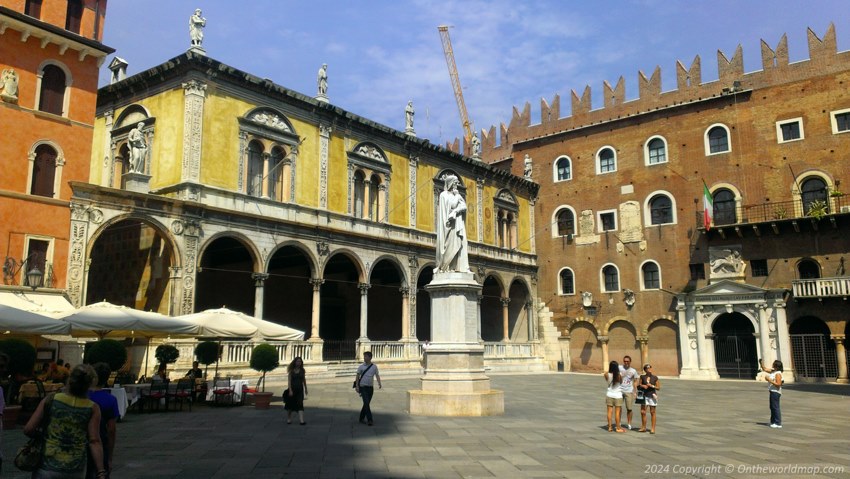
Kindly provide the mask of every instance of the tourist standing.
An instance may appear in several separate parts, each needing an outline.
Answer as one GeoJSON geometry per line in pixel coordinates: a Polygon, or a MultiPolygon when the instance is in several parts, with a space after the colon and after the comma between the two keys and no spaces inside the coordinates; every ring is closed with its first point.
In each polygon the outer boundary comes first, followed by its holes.
{"type": "Polygon", "coordinates": [[[781,399],[783,379],[782,380],[783,365],[781,361],[775,360],[772,365],[772,369],[767,370],[760,359],[759,364],[762,370],[768,374],[765,378],[768,383],[770,415],[770,428],[782,428],[782,424],[780,406],[780,399],[781,399]]]}
{"type": "MultiPolygon", "coordinates": [[[[100,407],[101,417],[99,428],[103,455],[103,461],[108,477],[112,470],[113,457],[116,440],[116,423],[120,416],[117,399],[110,391],[104,390],[111,374],[111,370],[108,364],[102,362],[94,365],[93,367],[97,375],[97,384],[88,392],[88,397],[100,407]]],[[[95,479],[97,470],[95,466],[93,455],[89,454],[87,474],[87,479],[95,479]]]]}
{"type": "Polygon", "coordinates": [[[292,413],[297,411],[299,419],[300,425],[306,425],[304,418],[304,408],[303,403],[307,392],[306,377],[303,365],[303,361],[301,357],[297,357],[287,366],[288,380],[288,386],[284,396],[284,406],[287,411],[287,424],[291,424],[292,413]]]}
{"type": "Polygon", "coordinates": [[[99,406],[87,398],[88,391],[98,378],[91,366],[82,364],[73,369],[68,382],[68,392],[52,394],[40,402],[37,408],[24,428],[24,433],[28,436],[33,437],[47,416],[44,453],[41,465],[32,475],[32,479],[80,479],[85,477],[87,462],[87,446],[94,459],[96,471],[95,477],[99,479],[106,478],[108,473],[104,466],[103,455],[99,431],[101,414],[99,406]]]}
{"type": "Polygon", "coordinates": [[[362,398],[363,404],[358,420],[362,423],[366,422],[369,426],[373,426],[373,417],[370,405],[374,392],[373,384],[376,379],[379,389],[382,389],[382,384],[377,365],[372,363],[372,352],[364,352],[364,363],[358,367],[355,382],[355,389],[362,398]]]}
{"type": "Polygon", "coordinates": [[[623,365],[620,366],[621,378],[622,376],[621,388],[623,395],[623,404],[626,410],[627,422],[627,429],[632,430],[631,422],[633,414],[633,409],[635,398],[637,381],[639,378],[639,373],[631,365],[631,357],[627,355],[623,359],[623,365]]]}
{"type": "Polygon", "coordinates": [[[646,416],[648,408],[651,416],[651,425],[650,434],[655,434],[657,411],[656,413],[657,401],[657,391],[661,389],[661,384],[659,378],[652,373],[652,366],[646,363],[643,368],[645,374],[641,375],[639,381],[638,388],[642,390],[644,394],[645,403],[641,407],[641,416],[642,424],[639,432],[646,432],[647,420],[646,416]]]}
{"type": "Polygon", "coordinates": [[[619,364],[615,361],[611,361],[608,370],[602,374],[606,380],[608,385],[606,393],[608,431],[612,433],[615,429],[619,434],[626,431],[620,427],[621,410],[623,399],[623,395],[621,387],[622,379],[619,364]]]}

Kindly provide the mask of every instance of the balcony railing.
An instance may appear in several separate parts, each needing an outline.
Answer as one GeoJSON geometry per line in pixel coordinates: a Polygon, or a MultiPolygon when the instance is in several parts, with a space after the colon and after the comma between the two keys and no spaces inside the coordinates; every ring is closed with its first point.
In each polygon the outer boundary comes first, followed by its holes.
{"type": "Polygon", "coordinates": [[[809,298],[846,297],[850,296],[850,277],[834,277],[830,278],[825,278],[796,280],[792,281],[792,290],[794,298],[809,298]]]}
{"type": "MultiPolygon", "coordinates": [[[[818,204],[809,200],[804,204],[803,200],[799,199],[740,206],[739,208],[715,211],[713,228],[743,224],[763,223],[803,218],[818,218],[824,216],[843,213],[850,213],[850,195],[838,195],[834,196],[828,196],[818,204]]],[[[695,216],[698,228],[703,228],[703,211],[697,211],[695,216]]]]}

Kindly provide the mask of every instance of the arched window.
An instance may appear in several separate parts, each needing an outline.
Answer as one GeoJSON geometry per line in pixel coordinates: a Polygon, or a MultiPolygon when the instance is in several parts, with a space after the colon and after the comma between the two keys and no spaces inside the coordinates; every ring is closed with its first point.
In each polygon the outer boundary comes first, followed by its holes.
{"type": "Polygon", "coordinates": [[[651,225],[669,224],[674,222],[673,218],[672,203],[671,199],[667,196],[659,193],[649,200],[651,225]]]}
{"type": "Polygon", "coordinates": [[[369,219],[373,221],[378,221],[381,217],[379,209],[379,192],[381,185],[381,179],[378,175],[374,174],[370,177],[369,198],[369,219]]]}
{"type": "Polygon", "coordinates": [[[32,176],[30,188],[30,194],[47,197],[54,197],[57,152],[53,147],[43,144],[35,148],[35,156],[32,167],[32,176]]]}
{"type": "Polygon", "coordinates": [[[354,175],[354,216],[358,218],[364,218],[365,193],[365,176],[361,170],[357,170],[354,175]]]}
{"type": "Polygon", "coordinates": [[[559,273],[560,285],[560,294],[565,295],[571,295],[575,294],[574,275],[573,271],[569,268],[565,268],[559,273]]]}
{"type": "Polygon", "coordinates": [[[651,165],[667,162],[666,145],[662,138],[654,138],[647,143],[647,163],[651,165]]]}
{"type": "Polygon", "coordinates": [[[65,29],[74,33],[80,34],[82,16],[83,14],[83,0],[69,0],[67,5],[66,22],[65,29]]]}
{"type": "Polygon", "coordinates": [[[597,173],[607,173],[616,171],[616,158],[615,151],[609,147],[604,147],[597,154],[597,173]]]}
{"type": "Polygon", "coordinates": [[[797,266],[799,277],[799,279],[816,279],[821,277],[819,264],[813,260],[809,259],[804,259],[799,262],[797,266]]]}
{"type": "Polygon", "coordinates": [[[604,292],[615,292],[620,290],[619,281],[619,274],[616,266],[610,264],[603,267],[602,271],[603,277],[604,292]]]}
{"type": "Polygon", "coordinates": [[[660,289],[660,270],[658,264],[653,261],[649,261],[643,264],[641,269],[643,280],[643,289],[647,290],[652,289],[660,289]]]}
{"type": "Polygon", "coordinates": [[[247,194],[253,196],[258,197],[262,196],[263,164],[263,159],[264,149],[262,144],[257,141],[251,141],[248,146],[248,171],[247,194]]]}
{"type": "Polygon", "coordinates": [[[283,171],[284,167],[283,162],[285,155],[284,149],[278,146],[272,148],[269,167],[269,173],[268,194],[270,198],[279,201],[283,201],[285,189],[283,183],[283,171]]]}
{"type": "Polygon", "coordinates": [[[557,215],[557,226],[558,236],[565,236],[569,234],[575,234],[575,220],[573,212],[567,208],[562,208],[557,215]]]}
{"type": "Polygon", "coordinates": [[[567,157],[564,156],[557,159],[555,166],[556,174],[555,181],[563,181],[572,179],[571,170],[571,160],[567,157]]]}
{"type": "Polygon", "coordinates": [[[812,177],[803,181],[801,187],[801,193],[803,206],[803,210],[807,216],[808,215],[814,202],[819,201],[825,204],[827,213],[829,204],[827,200],[827,186],[823,179],[816,177],[812,177]]]}
{"type": "Polygon", "coordinates": [[[725,225],[737,223],[736,210],[736,204],[734,192],[724,188],[714,192],[713,197],[713,219],[715,225],[725,225]]]}
{"type": "Polygon", "coordinates": [[[729,145],[729,134],[727,129],[721,125],[717,125],[710,128],[707,133],[708,154],[711,154],[727,152],[730,150],[729,145]]]}
{"type": "Polygon", "coordinates": [[[64,71],[58,66],[49,64],[44,67],[42,71],[41,85],[38,110],[57,115],[63,115],[64,105],[64,100],[66,89],[66,76],[64,71]]]}
{"type": "Polygon", "coordinates": [[[32,17],[37,18],[41,18],[41,12],[42,0],[26,0],[25,5],[25,14],[32,17]]]}

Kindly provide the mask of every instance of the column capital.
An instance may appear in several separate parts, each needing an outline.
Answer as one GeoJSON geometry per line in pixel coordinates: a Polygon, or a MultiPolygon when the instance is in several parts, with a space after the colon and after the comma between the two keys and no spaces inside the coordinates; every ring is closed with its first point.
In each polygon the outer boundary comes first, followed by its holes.
{"type": "Polygon", "coordinates": [[[366,295],[371,286],[371,284],[367,283],[358,283],[358,289],[360,289],[362,295],[366,295]]]}
{"type": "Polygon", "coordinates": [[[844,341],[846,338],[847,337],[843,334],[832,334],[831,333],[830,338],[837,343],[844,341]]]}
{"type": "Polygon", "coordinates": [[[312,278],[308,281],[312,286],[314,291],[319,291],[321,287],[321,286],[325,281],[324,279],[318,278],[312,278]]]}
{"type": "Polygon", "coordinates": [[[399,290],[404,297],[409,296],[411,291],[410,292],[411,289],[409,287],[405,286],[401,287],[400,286],[399,290]]]}
{"type": "Polygon", "coordinates": [[[507,307],[511,301],[511,299],[506,297],[502,297],[501,299],[500,297],[500,301],[503,306],[503,307],[507,307]]]}
{"type": "Polygon", "coordinates": [[[639,342],[642,344],[647,344],[649,339],[649,337],[647,336],[637,336],[636,338],[638,342],[639,342]]]}
{"type": "Polygon", "coordinates": [[[251,277],[255,282],[255,286],[258,287],[262,287],[264,286],[264,282],[268,279],[269,275],[268,273],[252,273],[251,277]]]}
{"type": "Polygon", "coordinates": [[[606,335],[602,335],[604,336],[598,336],[598,340],[604,344],[607,344],[609,340],[609,337],[606,335]]]}

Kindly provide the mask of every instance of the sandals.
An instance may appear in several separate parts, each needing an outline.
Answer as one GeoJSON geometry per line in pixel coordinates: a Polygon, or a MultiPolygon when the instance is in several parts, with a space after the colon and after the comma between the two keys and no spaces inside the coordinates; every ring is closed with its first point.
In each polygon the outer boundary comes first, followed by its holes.
{"type": "Polygon", "coordinates": [[[607,431],[609,432],[613,432],[613,428],[612,427],[608,427],[607,431]]]}
{"type": "Polygon", "coordinates": [[[652,430],[651,429],[650,434],[655,434],[655,432],[656,431],[652,430]]]}
{"type": "Polygon", "coordinates": [[[643,429],[639,429],[638,432],[643,433],[647,432],[645,428],[641,428],[643,429]]]}
{"type": "Polygon", "coordinates": [[[626,431],[626,430],[621,428],[617,428],[616,431],[618,433],[625,433],[626,431]]]}

